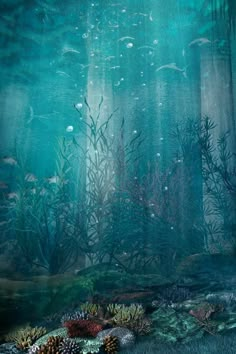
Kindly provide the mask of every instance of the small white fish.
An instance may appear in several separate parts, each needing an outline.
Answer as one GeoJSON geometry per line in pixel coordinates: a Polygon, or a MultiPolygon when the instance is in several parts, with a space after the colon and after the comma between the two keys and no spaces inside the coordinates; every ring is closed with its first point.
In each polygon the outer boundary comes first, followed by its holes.
{"type": "Polygon", "coordinates": [[[38,180],[36,176],[35,175],[31,173],[27,173],[25,176],[25,178],[24,178],[26,182],[36,182],[38,180]]]}
{"type": "Polygon", "coordinates": [[[58,70],[57,72],[56,70],[56,74],[63,75],[61,76],[72,77],[70,75],[63,71],[58,70]]]}
{"type": "Polygon", "coordinates": [[[12,157],[4,156],[1,160],[2,162],[6,164],[10,165],[14,166],[12,165],[17,165],[17,161],[12,157]]]}
{"type": "Polygon", "coordinates": [[[131,40],[135,40],[135,38],[134,37],[126,36],[124,37],[122,37],[118,39],[118,43],[120,41],[131,40]]]}
{"type": "Polygon", "coordinates": [[[151,11],[149,15],[149,19],[152,23],[153,22],[152,11],[151,11]]]}
{"type": "Polygon", "coordinates": [[[111,59],[115,59],[115,56],[109,56],[105,58],[105,61],[110,61],[111,59]]]}
{"type": "Polygon", "coordinates": [[[143,49],[147,49],[155,51],[153,50],[155,50],[154,47],[146,45],[147,46],[142,46],[137,48],[138,50],[143,49]]]}
{"type": "Polygon", "coordinates": [[[60,180],[59,176],[52,176],[46,179],[49,184],[58,184],[60,180]]]}
{"type": "Polygon", "coordinates": [[[109,68],[111,69],[109,70],[115,70],[120,68],[120,66],[114,66],[109,68]]]}
{"type": "Polygon", "coordinates": [[[66,132],[73,132],[74,128],[72,125],[70,125],[66,127],[66,132]]]}
{"type": "Polygon", "coordinates": [[[177,71],[182,73],[185,78],[187,78],[186,69],[187,68],[184,68],[182,69],[177,66],[176,63],[171,63],[169,64],[168,64],[161,66],[160,67],[156,69],[156,72],[160,71],[164,69],[169,69],[177,71]]]}
{"type": "Polygon", "coordinates": [[[190,47],[194,45],[202,46],[203,45],[211,43],[211,41],[209,39],[205,38],[198,38],[190,42],[188,46],[190,47]]]}
{"type": "Polygon", "coordinates": [[[66,55],[64,54],[71,53],[80,54],[80,51],[77,50],[73,48],[69,47],[64,47],[62,50],[62,55],[66,55]]]}
{"type": "Polygon", "coordinates": [[[14,192],[9,193],[7,194],[7,198],[10,200],[15,199],[19,199],[19,197],[18,193],[14,192]]]}

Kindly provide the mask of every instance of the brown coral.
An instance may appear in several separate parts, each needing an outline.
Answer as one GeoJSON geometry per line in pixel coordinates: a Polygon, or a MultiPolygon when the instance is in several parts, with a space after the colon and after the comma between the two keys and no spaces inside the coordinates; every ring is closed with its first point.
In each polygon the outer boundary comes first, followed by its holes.
{"type": "Polygon", "coordinates": [[[104,337],[103,342],[103,346],[105,353],[110,354],[116,354],[119,350],[119,340],[116,336],[112,336],[108,335],[109,336],[104,337]]]}
{"type": "Polygon", "coordinates": [[[37,354],[59,354],[60,352],[60,345],[63,341],[63,337],[57,336],[53,336],[49,337],[46,344],[44,345],[40,345],[38,351],[37,349],[37,354]]]}
{"type": "Polygon", "coordinates": [[[33,345],[36,340],[45,334],[46,334],[46,328],[40,327],[36,327],[32,328],[31,326],[28,326],[17,329],[10,333],[5,337],[6,341],[10,342],[14,342],[17,349],[24,350],[28,349],[29,347],[33,345]]]}

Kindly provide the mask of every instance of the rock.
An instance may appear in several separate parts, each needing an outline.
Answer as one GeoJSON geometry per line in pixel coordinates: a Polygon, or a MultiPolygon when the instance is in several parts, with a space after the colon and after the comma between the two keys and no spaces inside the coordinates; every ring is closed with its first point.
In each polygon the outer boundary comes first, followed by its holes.
{"type": "Polygon", "coordinates": [[[171,308],[160,308],[152,314],[151,319],[153,322],[153,328],[152,337],[161,342],[172,343],[183,342],[187,342],[195,338],[200,338],[204,335],[204,331],[194,318],[190,314],[178,312],[171,308]]]}
{"type": "Polygon", "coordinates": [[[15,343],[4,343],[6,344],[1,344],[0,347],[0,354],[18,354],[22,353],[22,351],[17,349],[14,344],[15,343]]]}
{"type": "MultiPolygon", "coordinates": [[[[234,255],[217,253],[213,254],[200,253],[191,255],[182,260],[177,269],[177,274],[180,279],[187,278],[192,280],[192,283],[196,283],[208,285],[209,289],[213,286],[217,286],[217,290],[225,290],[225,284],[229,282],[229,285],[232,289],[235,288],[236,283],[236,279],[235,275],[236,271],[236,258],[234,255]]],[[[189,285],[191,283],[188,279],[189,285]]]]}
{"type": "Polygon", "coordinates": [[[106,336],[110,335],[112,336],[116,336],[119,340],[119,344],[122,349],[125,348],[132,346],[135,342],[135,337],[134,335],[129,329],[121,327],[114,327],[116,328],[107,329],[102,331],[98,333],[97,338],[102,339],[106,336]]]}

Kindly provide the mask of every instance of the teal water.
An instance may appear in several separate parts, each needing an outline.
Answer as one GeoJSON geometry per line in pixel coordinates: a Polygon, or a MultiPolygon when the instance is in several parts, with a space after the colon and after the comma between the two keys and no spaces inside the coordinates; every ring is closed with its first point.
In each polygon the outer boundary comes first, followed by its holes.
{"type": "MultiPolygon", "coordinates": [[[[142,319],[150,320],[150,329],[143,338],[137,330],[140,318],[135,323],[117,322],[133,330],[142,341],[148,337],[156,343],[172,344],[200,338],[204,348],[205,337],[214,334],[223,335],[236,326],[234,311],[236,295],[234,291],[236,279],[236,166],[235,162],[236,44],[235,26],[236,6],[232,0],[78,0],[59,1],[55,0],[3,0],[0,5],[0,65],[1,71],[0,92],[0,333],[5,334],[17,325],[41,323],[48,316],[79,306],[86,301],[104,306],[108,304],[142,304],[144,311],[142,319]],[[205,303],[216,306],[202,318],[194,312],[196,306],[204,307],[205,303]],[[164,320],[163,307],[174,323],[164,320]],[[195,328],[191,323],[193,318],[201,324],[195,328]]],[[[105,314],[94,317],[104,323],[105,314]]]]}

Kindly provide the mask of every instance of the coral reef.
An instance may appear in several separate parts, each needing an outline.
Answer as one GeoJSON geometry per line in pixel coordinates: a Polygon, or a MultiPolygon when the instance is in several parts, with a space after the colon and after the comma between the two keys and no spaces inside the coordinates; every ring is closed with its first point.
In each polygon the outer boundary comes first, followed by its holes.
{"type": "Polygon", "coordinates": [[[65,328],[60,328],[53,330],[48,333],[45,335],[39,338],[35,343],[36,346],[45,345],[50,337],[59,337],[63,338],[67,337],[67,329],[65,328]]]}
{"type": "Polygon", "coordinates": [[[7,342],[14,342],[17,349],[25,350],[29,348],[35,341],[46,333],[46,329],[42,327],[35,327],[27,326],[15,330],[9,333],[5,338],[7,342]]]}
{"type": "Polygon", "coordinates": [[[131,304],[132,305],[128,306],[123,305],[119,307],[114,307],[113,311],[115,311],[116,312],[112,320],[115,324],[119,326],[123,326],[127,327],[131,326],[140,319],[144,316],[144,310],[142,306],[143,305],[131,304]]]}
{"type": "Polygon", "coordinates": [[[109,336],[104,337],[103,342],[103,346],[105,353],[110,354],[116,354],[119,350],[119,341],[118,337],[109,335],[109,336]]]}
{"type": "Polygon", "coordinates": [[[107,336],[114,336],[118,338],[119,340],[119,345],[121,349],[129,347],[134,345],[135,341],[135,337],[133,333],[129,329],[120,327],[114,327],[116,328],[107,329],[102,331],[98,333],[97,338],[101,339],[102,340],[107,336]]]}
{"type": "Polygon", "coordinates": [[[65,322],[73,320],[87,320],[89,318],[88,313],[80,310],[74,310],[76,311],[66,313],[62,316],[61,321],[62,326],[65,322]]]}
{"type": "Polygon", "coordinates": [[[101,306],[100,305],[87,302],[85,303],[80,306],[81,310],[88,314],[92,316],[97,316],[101,310],[101,306]]]}
{"type": "Polygon", "coordinates": [[[52,336],[50,337],[49,337],[45,345],[43,345],[39,346],[39,348],[36,353],[39,354],[59,354],[60,343],[61,344],[63,340],[63,338],[59,336],[52,336]]]}
{"type": "Polygon", "coordinates": [[[96,337],[97,334],[103,329],[102,325],[101,325],[89,320],[72,320],[65,322],[64,325],[67,329],[68,333],[69,338],[80,337],[96,337]]]}
{"type": "Polygon", "coordinates": [[[154,300],[153,303],[154,304],[159,307],[160,306],[170,306],[175,303],[179,303],[184,301],[190,299],[193,295],[190,290],[186,287],[180,287],[176,285],[172,285],[168,287],[166,287],[161,291],[160,292],[157,297],[157,300],[154,300]]]}
{"type": "Polygon", "coordinates": [[[59,348],[59,352],[62,354],[79,354],[81,351],[81,346],[79,344],[72,340],[68,338],[64,338],[60,343],[59,348]]]}
{"type": "Polygon", "coordinates": [[[128,327],[136,334],[139,335],[146,335],[150,333],[152,329],[152,321],[147,318],[143,317],[131,322],[128,327]]]}

